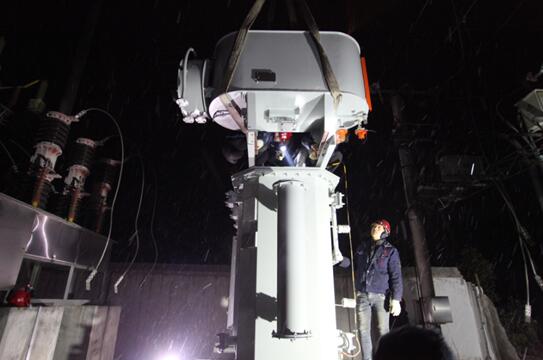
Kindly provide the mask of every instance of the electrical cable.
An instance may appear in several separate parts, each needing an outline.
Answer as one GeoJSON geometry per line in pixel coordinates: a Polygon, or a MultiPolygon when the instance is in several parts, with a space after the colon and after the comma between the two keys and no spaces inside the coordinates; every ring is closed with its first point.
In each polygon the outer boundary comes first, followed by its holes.
{"type": "Polygon", "coordinates": [[[40,82],[42,80],[34,80],[24,85],[12,86],[8,86],[0,87],[0,90],[4,90],[15,89],[19,88],[24,89],[28,88],[40,82]]]}
{"type": "MultiPolygon", "coordinates": [[[[526,302],[525,307],[530,309],[530,288],[528,272],[528,268],[526,256],[526,252],[530,254],[529,250],[526,245],[523,237],[527,236],[525,231],[517,216],[511,201],[502,187],[502,185],[496,182],[496,186],[502,197],[504,201],[509,209],[514,221],[517,228],[518,234],[518,238],[524,267],[524,271],[526,291],[526,302]]],[[[535,272],[535,267],[533,267],[534,275],[539,286],[541,286],[541,278],[535,272]]],[[[531,255],[529,255],[529,256],[531,260],[531,255]]]]}
{"type": "MultiPolygon", "coordinates": [[[[529,280],[527,258],[528,258],[534,278],[538,286],[543,290],[543,279],[537,274],[530,250],[525,242],[529,239],[529,235],[526,230],[522,225],[519,220],[511,200],[505,191],[502,184],[495,180],[494,183],[509,210],[517,228],[519,242],[524,268],[524,277],[526,285],[526,297],[525,314],[528,314],[527,311],[531,312],[530,299],[530,284],[529,280]]],[[[502,99],[495,106],[496,113],[500,120],[512,130],[527,144],[531,153],[536,159],[540,154],[539,150],[534,140],[525,127],[518,113],[517,118],[519,124],[518,128],[505,118],[501,113],[499,109],[502,99]]],[[[528,159],[530,154],[519,144],[513,140],[509,141],[520,151],[515,151],[515,153],[520,153],[522,157],[528,159]]],[[[513,176],[525,171],[533,165],[531,165],[514,174],[513,176]]],[[[498,174],[503,177],[505,175],[497,168],[498,174]]]]}
{"type": "Polygon", "coordinates": [[[135,239],[136,234],[135,230],[129,238],[127,242],[127,247],[121,252],[123,252],[129,248],[132,244],[134,237],[135,239]]]}
{"type": "MultiPolygon", "coordinates": [[[[501,101],[495,106],[497,116],[501,119],[503,123],[511,129],[527,144],[531,151],[533,156],[536,158],[540,155],[539,153],[540,151],[537,146],[531,135],[525,128],[520,130],[504,117],[499,110],[499,105],[501,101]],[[524,131],[521,132],[521,130],[526,130],[524,131]]],[[[522,122],[519,117],[519,123],[522,128],[522,122]]]]}
{"type": "Polygon", "coordinates": [[[192,53],[196,54],[195,50],[192,48],[190,48],[186,51],[183,64],[183,74],[182,93],[180,94],[180,98],[184,99],[185,89],[187,81],[188,61],[189,55],[192,53]]]}
{"type": "MultiPolygon", "coordinates": [[[[506,175],[499,173],[503,176],[502,177],[498,179],[501,181],[505,181],[523,173],[527,171],[528,171],[531,166],[527,166],[527,167],[522,168],[518,171],[512,174],[505,176],[506,175]]],[[[468,199],[470,199],[482,193],[491,189],[491,188],[492,187],[488,186],[462,197],[459,201],[464,201],[468,199]]]]}
{"type": "Polygon", "coordinates": [[[208,110],[205,97],[205,79],[207,68],[208,59],[204,60],[202,67],[201,80],[201,92],[203,108],[203,112],[207,114],[208,110]]]}
{"type": "Polygon", "coordinates": [[[98,146],[102,146],[107,142],[112,139],[117,137],[117,135],[110,135],[112,136],[108,136],[100,140],[94,142],[98,146]]]}
{"type": "Polygon", "coordinates": [[[0,145],[4,150],[7,156],[11,162],[13,166],[14,171],[17,172],[18,172],[18,168],[14,159],[11,154],[7,148],[4,144],[4,143],[0,141],[0,145]]]}
{"type": "Polygon", "coordinates": [[[153,172],[155,179],[155,193],[153,209],[151,219],[151,227],[150,231],[152,240],[153,242],[153,246],[155,253],[153,264],[140,283],[139,287],[141,288],[149,276],[153,271],[156,266],[158,259],[158,248],[154,231],[154,225],[158,195],[158,183],[157,179],[156,172],[153,172]]]}
{"type": "Polygon", "coordinates": [[[530,290],[528,273],[526,257],[525,250],[523,246],[523,244],[521,236],[519,234],[519,239],[521,254],[523,259],[524,269],[525,280],[526,292],[526,306],[530,306],[530,290]]]}
{"type": "Polygon", "coordinates": [[[500,180],[504,181],[507,180],[523,173],[527,171],[531,168],[531,166],[527,166],[522,168],[521,168],[516,172],[512,174],[505,174],[507,175],[500,180]]]}
{"type": "Polygon", "coordinates": [[[12,139],[10,139],[9,142],[13,143],[16,147],[28,157],[31,157],[31,154],[20,144],[14,140],[12,139]]]}
{"type": "Polygon", "coordinates": [[[139,201],[134,224],[135,228],[136,249],[132,258],[129,264],[125,270],[122,274],[117,280],[114,284],[114,293],[117,294],[118,292],[118,287],[133,265],[139,253],[140,242],[139,239],[138,222],[141,209],[143,201],[144,190],[145,186],[145,170],[143,161],[141,157],[139,157],[141,166],[142,174],[142,179],[140,195],[139,201]]]}
{"type": "Polygon", "coordinates": [[[536,281],[536,282],[542,291],[543,291],[543,280],[536,270],[531,253],[525,241],[523,244],[526,250],[532,271],[533,274],[536,281]]]}
{"type": "Polygon", "coordinates": [[[358,351],[354,354],[349,354],[344,351],[342,351],[342,354],[345,356],[349,358],[356,358],[361,352],[361,344],[357,334],[355,334],[356,344],[357,342],[358,347],[358,351]]]}
{"type": "MultiPolygon", "coordinates": [[[[351,265],[351,277],[353,293],[353,297],[356,302],[356,298],[357,300],[355,284],[354,263],[354,256],[351,231],[349,231],[349,243],[350,247],[351,265]]],[[[351,225],[349,211],[348,190],[347,169],[345,164],[343,164],[344,181],[345,191],[345,202],[347,217],[347,223],[350,229],[351,225]]],[[[356,332],[358,332],[358,323],[356,315],[356,309],[354,312],[354,321],[356,332]]]]}
{"type": "Polygon", "coordinates": [[[95,111],[100,112],[104,114],[110,118],[114,124],[118,132],[121,146],[121,159],[119,171],[117,184],[111,206],[110,213],[110,217],[109,228],[107,237],[104,249],[97,264],[93,269],[85,281],[85,286],[87,291],[90,291],[91,287],[91,283],[98,271],[104,259],[110,244],[113,225],[113,220],[114,210],[120,187],[123,173],[125,158],[125,154],[124,141],[122,133],[119,125],[117,121],[108,111],[98,108],[89,108],[78,113],[75,117],[79,119],[84,116],[90,111],[95,111]]]}

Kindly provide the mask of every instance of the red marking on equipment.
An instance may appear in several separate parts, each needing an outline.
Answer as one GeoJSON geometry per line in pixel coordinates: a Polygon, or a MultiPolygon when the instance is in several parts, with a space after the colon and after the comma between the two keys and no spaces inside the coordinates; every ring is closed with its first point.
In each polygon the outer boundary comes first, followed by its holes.
{"type": "Polygon", "coordinates": [[[341,128],[336,131],[336,142],[337,144],[341,143],[345,141],[349,130],[341,128]]]}
{"type": "Polygon", "coordinates": [[[289,140],[292,136],[292,132],[276,132],[274,135],[274,141],[279,142],[285,142],[289,140]]]}
{"type": "Polygon", "coordinates": [[[361,57],[362,75],[363,73],[364,87],[366,100],[368,105],[369,111],[372,111],[372,107],[371,96],[368,77],[367,72],[366,60],[365,57],[361,57]]]}
{"type": "Polygon", "coordinates": [[[360,128],[355,130],[355,133],[360,140],[365,140],[367,137],[368,132],[367,130],[363,128],[360,128]]]}

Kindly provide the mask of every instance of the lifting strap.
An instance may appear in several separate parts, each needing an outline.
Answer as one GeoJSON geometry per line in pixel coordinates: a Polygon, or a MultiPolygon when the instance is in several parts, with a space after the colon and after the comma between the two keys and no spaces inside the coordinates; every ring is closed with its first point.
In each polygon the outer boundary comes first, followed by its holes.
{"type": "Polygon", "coordinates": [[[221,94],[228,92],[234,73],[236,69],[247,38],[248,32],[261,10],[266,0],[256,0],[246,17],[238,33],[231,53],[229,59],[222,87],[220,93],[221,94]]]}
{"type": "MultiPolygon", "coordinates": [[[[296,0],[297,4],[316,46],[325,80],[333,99],[334,107],[336,110],[341,100],[341,94],[337,80],[333,71],[327,55],[320,41],[320,35],[317,25],[305,0],[296,0]]],[[[256,0],[246,17],[238,33],[231,53],[228,62],[223,83],[219,94],[227,93],[244,48],[248,33],[261,10],[266,0],[256,0]]]]}
{"type": "Polygon", "coordinates": [[[247,128],[245,127],[244,120],[241,114],[241,111],[239,107],[231,97],[226,93],[224,93],[218,97],[232,118],[236,123],[240,129],[246,135],[248,132],[247,128]]]}
{"type": "Polygon", "coordinates": [[[315,43],[319,54],[322,69],[328,87],[334,101],[334,107],[336,110],[341,100],[341,94],[338,83],[326,53],[320,41],[320,34],[317,25],[305,0],[297,0],[298,5],[302,13],[303,17],[315,43]]]}

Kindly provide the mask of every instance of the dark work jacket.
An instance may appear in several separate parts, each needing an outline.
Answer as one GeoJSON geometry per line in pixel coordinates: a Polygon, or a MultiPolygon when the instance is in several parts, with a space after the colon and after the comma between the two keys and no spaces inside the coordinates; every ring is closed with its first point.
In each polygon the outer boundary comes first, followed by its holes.
{"type": "Polygon", "coordinates": [[[392,299],[401,300],[403,292],[401,265],[398,250],[387,241],[383,239],[377,243],[373,257],[371,253],[372,251],[371,245],[374,240],[371,239],[364,242],[358,247],[354,256],[356,269],[356,289],[361,292],[369,292],[383,294],[387,294],[390,290],[392,299]]]}

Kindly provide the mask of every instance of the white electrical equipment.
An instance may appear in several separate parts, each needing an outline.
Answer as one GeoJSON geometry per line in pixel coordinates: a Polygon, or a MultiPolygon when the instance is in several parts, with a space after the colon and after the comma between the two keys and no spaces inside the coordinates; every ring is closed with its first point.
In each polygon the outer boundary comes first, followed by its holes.
{"type": "MultiPolygon", "coordinates": [[[[365,125],[369,111],[359,47],[355,40],[347,35],[335,32],[321,32],[319,41],[328,58],[330,66],[340,91],[333,96],[326,78],[317,44],[307,31],[249,31],[236,66],[224,92],[225,76],[236,37],[235,33],[225,36],[217,43],[213,60],[190,59],[191,49],[182,61],[178,75],[178,103],[187,122],[198,122],[197,118],[203,116],[230,130],[245,133],[248,169],[232,176],[234,188],[228,195],[227,205],[231,210],[237,233],[233,240],[227,332],[221,334],[217,350],[234,354],[238,360],[297,359],[330,360],[339,358],[342,353],[353,351],[354,335],[336,330],[333,265],[343,259],[338,247],[338,234],[350,232],[349,226],[337,225],[336,210],[344,206],[342,194],[334,192],[339,179],[326,169],[338,143],[343,141],[348,129],[365,125]],[[265,138],[278,142],[278,157],[287,156],[292,149],[287,140],[296,135],[308,134],[305,145],[313,162],[295,162],[288,166],[255,166],[255,160],[265,146],[265,138]]],[[[345,299],[344,306],[353,307],[352,301],[345,299]]]]}

